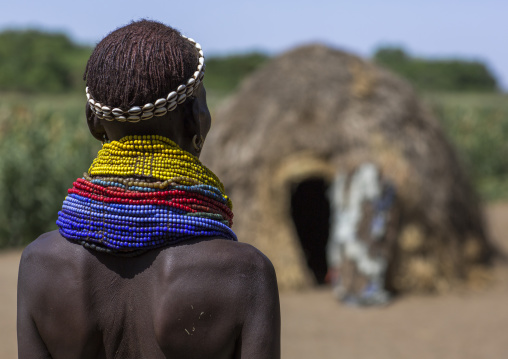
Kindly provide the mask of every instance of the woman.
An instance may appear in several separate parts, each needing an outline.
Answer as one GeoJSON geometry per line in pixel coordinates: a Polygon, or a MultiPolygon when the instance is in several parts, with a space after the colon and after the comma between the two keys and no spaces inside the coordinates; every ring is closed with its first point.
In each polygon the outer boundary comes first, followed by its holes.
{"type": "Polygon", "coordinates": [[[87,100],[87,123],[93,136],[105,143],[87,173],[75,182],[64,202],[57,221],[60,230],[44,234],[26,248],[21,259],[18,287],[18,345],[20,358],[198,358],[280,358],[280,316],[276,278],[271,262],[252,246],[238,242],[231,228],[233,216],[231,202],[218,178],[198,160],[211,121],[202,80],[205,69],[203,53],[199,44],[167,26],[156,22],[143,20],[134,22],[111,33],[98,44],[88,62],[85,73],[87,100]]]}

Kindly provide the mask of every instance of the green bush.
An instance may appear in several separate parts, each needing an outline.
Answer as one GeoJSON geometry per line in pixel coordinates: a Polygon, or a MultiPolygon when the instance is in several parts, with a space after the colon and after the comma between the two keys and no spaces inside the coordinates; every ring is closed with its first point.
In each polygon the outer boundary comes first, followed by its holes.
{"type": "Polygon", "coordinates": [[[37,99],[23,96],[3,95],[0,104],[0,195],[0,247],[17,246],[29,243],[42,233],[56,228],[57,215],[68,189],[74,180],[87,170],[99,147],[95,140],[89,135],[84,118],[84,102],[82,98],[62,97],[55,98],[43,97],[37,99]]]}
{"type": "Polygon", "coordinates": [[[508,94],[428,94],[426,97],[443,126],[448,136],[454,144],[481,197],[486,200],[494,200],[508,197],[508,140],[508,94]]]}

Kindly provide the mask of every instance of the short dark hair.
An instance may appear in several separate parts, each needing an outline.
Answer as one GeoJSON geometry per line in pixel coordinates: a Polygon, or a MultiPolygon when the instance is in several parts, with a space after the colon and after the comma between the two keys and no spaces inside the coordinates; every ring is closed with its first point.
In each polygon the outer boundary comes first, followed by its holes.
{"type": "Polygon", "coordinates": [[[115,107],[128,108],[134,105],[143,105],[162,97],[166,97],[168,93],[175,90],[180,84],[184,84],[196,72],[198,61],[198,55],[194,45],[180,35],[179,31],[156,21],[140,20],[113,31],[97,44],[89,59],[83,76],[90,93],[94,99],[104,105],[115,107]]]}

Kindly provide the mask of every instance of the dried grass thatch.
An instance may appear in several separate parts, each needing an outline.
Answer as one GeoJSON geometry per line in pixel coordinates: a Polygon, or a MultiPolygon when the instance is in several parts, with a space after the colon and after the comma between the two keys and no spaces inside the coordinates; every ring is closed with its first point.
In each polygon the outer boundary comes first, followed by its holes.
{"type": "Polygon", "coordinates": [[[239,91],[218,110],[202,156],[203,162],[221,177],[235,204],[235,231],[241,241],[251,243],[265,253],[274,263],[281,289],[309,286],[314,280],[306,264],[291,215],[291,188],[308,178],[320,178],[329,184],[338,171],[348,173],[364,162],[372,162],[381,168],[383,175],[396,185],[401,214],[388,275],[391,288],[399,291],[438,290],[472,276],[488,262],[491,254],[477,200],[469,182],[458,163],[457,157],[438,123],[419,102],[411,86],[393,74],[355,56],[319,45],[312,45],[295,49],[272,60],[244,82],[239,91]]]}

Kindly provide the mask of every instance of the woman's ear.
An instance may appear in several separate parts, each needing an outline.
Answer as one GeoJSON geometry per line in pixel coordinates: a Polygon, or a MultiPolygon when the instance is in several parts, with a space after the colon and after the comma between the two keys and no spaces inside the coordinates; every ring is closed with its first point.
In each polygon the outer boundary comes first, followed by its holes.
{"type": "Polygon", "coordinates": [[[86,110],[85,110],[88,128],[93,137],[102,142],[107,136],[105,129],[101,123],[100,119],[93,113],[89,106],[89,104],[87,101],[86,106],[86,110]]]}

